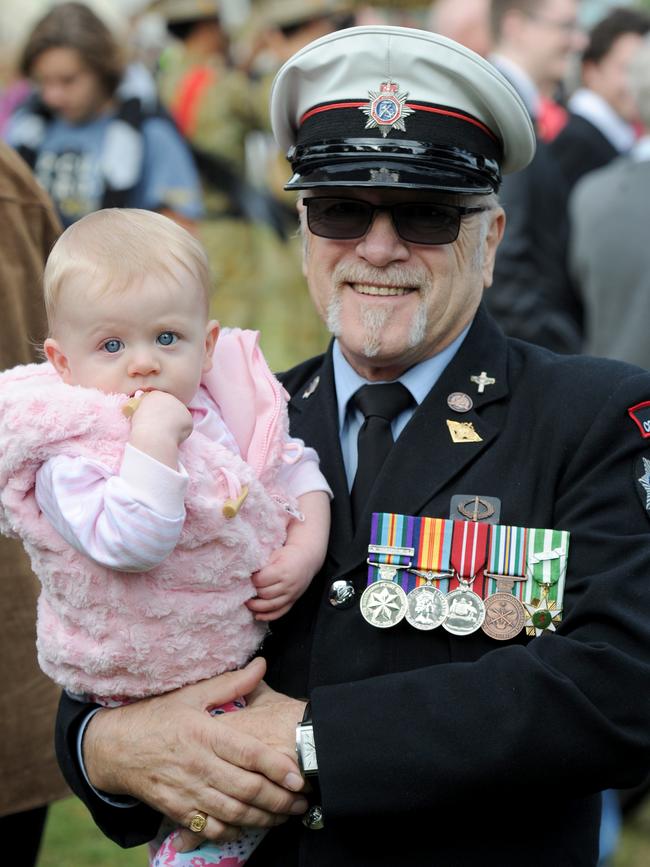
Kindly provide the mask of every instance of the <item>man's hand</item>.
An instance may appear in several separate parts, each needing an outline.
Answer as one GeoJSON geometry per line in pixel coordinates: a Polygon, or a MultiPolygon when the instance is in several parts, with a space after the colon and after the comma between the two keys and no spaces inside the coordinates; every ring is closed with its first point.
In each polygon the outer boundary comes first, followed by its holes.
{"type": "Polygon", "coordinates": [[[275,691],[260,680],[254,691],[247,696],[247,707],[235,713],[218,716],[218,724],[254,738],[295,760],[296,726],[302,719],[306,705],[305,701],[294,699],[275,691]]]}
{"type": "MultiPolygon", "coordinates": [[[[201,837],[216,840],[235,839],[240,826],[270,827],[285,821],[290,814],[300,814],[308,808],[304,797],[295,793],[304,786],[290,749],[279,750],[266,744],[287,746],[285,737],[259,739],[246,728],[221,724],[226,718],[243,716],[247,710],[211,718],[206,709],[225,703],[254,690],[264,676],[265,662],[257,658],[244,669],[219,676],[159,697],[142,700],[120,708],[102,710],[93,717],[84,736],[84,759],[88,776],[95,788],[110,793],[131,795],[149,804],[186,828],[197,810],[208,815],[208,823],[201,837]]],[[[273,716],[268,725],[275,730],[273,716]]],[[[293,725],[301,718],[299,711],[293,725]]],[[[254,728],[262,731],[261,723],[254,728]]]]}

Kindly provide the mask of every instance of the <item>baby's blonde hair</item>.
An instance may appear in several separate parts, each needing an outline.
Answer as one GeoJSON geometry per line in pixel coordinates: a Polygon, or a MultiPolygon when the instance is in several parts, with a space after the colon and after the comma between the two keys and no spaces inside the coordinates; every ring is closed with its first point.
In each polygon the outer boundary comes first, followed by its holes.
{"type": "Polygon", "coordinates": [[[136,285],[146,276],[161,274],[177,279],[174,267],[179,265],[193,277],[204,294],[206,316],[209,309],[210,274],[207,256],[200,242],[178,224],[161,214],[140,209],[122,209],[112,208],[93,212],[67,228],[55,244],[48,258],[43,276],[44,298],[50,331],[56,318],[56,309],[62,290],[72,277],[86,276],[88,289],[99,295],[109,292],[123,292],[136,285]]]}

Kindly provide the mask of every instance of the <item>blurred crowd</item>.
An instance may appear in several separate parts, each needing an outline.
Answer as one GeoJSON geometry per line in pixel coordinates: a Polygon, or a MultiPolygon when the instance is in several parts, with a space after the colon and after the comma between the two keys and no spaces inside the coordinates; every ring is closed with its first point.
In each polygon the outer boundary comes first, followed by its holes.
{"type": "Polygon", "coordinates": [[[434,30],[460,41],[490,59],[515,85],[535,121],[539,139],[537,156],[528,170],[505,180],[500,196],[509,220],[486,303],[507,333],[564,352],[590,352],[650,365],[641,331],[646,302],[643,221],[632,202],[644,203],[643,182],[648,151],[644,51],[650,11],[648,3],[564,0],[444,0],[366,4],[352,0],[242,0],[122,0],[123,13],[106,16],[105,3],[34,3],[40,12],[14,51],[0,99],[0,135],[24,158],[53,200],[64,226],[92,210],[109,205],[139,206],[167,213],[197,233],[209,251],[214,277],[213,314],[224,323],[262,329],[262,343],[274,367],[282,369],[322,349],[327,339],[304,290],[294,202],[282,189],[291,169],[271,137],[267,105],[272,77],[286,59],[314,38],[353,24],[388,22],[434,30]],[[609,220],[601,219],[600,208],[607,207],[609,220]]]}
{"type": "MultiPolygon", "coordinates": [[[[650,2],[607,2],[599,0],[450,0],[368,3],[340,0],[124,0],[124,4],[22,2],[29,25],[20,41],[3,46],[4,63],[0,85],[0,137],[21,156],[49,195],[63,227],[104,206],[139,207],[164,212],[198,235],[208,251],[213,273],[212,315],[226,325],[261,329],[263,348],[273,367],[280,370],[322,350],[328,340],[304,288],[294,200],[283,189],[291,168],[269,134],[268,97],[274,74],[293,53],[318,36],[355,24],[392,23],[434,30],[461,42],[489,59],[514,85],[536,123],[538,152],[528,169],[507,178],[499,194],[509,220],[486,303],[507,333],[565,353],[587,352],[650,366],[650,346],[645,330],[650,314],[650,246],[647,235],[650,188],[650,2]]],[[[616,825],[622,808],[632,809],[642,792],[616,797],[605,817],[616,825]]],[[[40,808],[60,790],[50,785],[41,803],[25,802],[25,809],[40,808]]],[[[2,360],[6,366],[24,359],[18,355],[2,360]]]]}

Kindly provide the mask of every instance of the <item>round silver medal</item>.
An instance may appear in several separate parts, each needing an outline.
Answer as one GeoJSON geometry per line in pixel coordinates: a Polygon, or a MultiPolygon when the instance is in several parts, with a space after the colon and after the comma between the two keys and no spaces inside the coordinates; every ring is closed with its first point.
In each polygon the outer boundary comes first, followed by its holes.
{"type": "Polygon", "coordinates": [[[452,410],[463,413],[470,411],[473,407],[473,402],[470,396],[462,392],[452,392],[447,398],[447,404],[452,410]]]}
{"type": "Polygon", "coordinates": [[[410,625],[417,629],[425,631],[433,630],[442,624],[448,614],[449,609],[446,597],[439,589],[427,584],[415,588],[408,593],[407,597],[408,609],[406,613],[406,619],[410,625]]]}
{"type": "Polygon", "coordinates": [[[389,628],[400,622],[405,616],[408,606],[406,594],[400,585],[392,581],[380,580],[369,585],[363,593],[360,600],[360,609],[363,617],[370,625],[380,628],[389,628]]]}
{"type": "Polygon", "coordinates": [[[443,623],[443,628],[455,635],[461,636],[473,633],[481,627],[485,617],[485,606],[482,599],[471,590],[462,587],[447,593],[447,602],[450,609],[446,619],[443,623]]]}
{"type": "Polygon", "coordinates": [[[485,633],[496,640],[510,640],[520,633],[525,624],[526,616],[525,611],[520,601],[510,593],[502,592],[496,592],[488,597],[485,601],[485,617],[482,628],[485,633]]]}

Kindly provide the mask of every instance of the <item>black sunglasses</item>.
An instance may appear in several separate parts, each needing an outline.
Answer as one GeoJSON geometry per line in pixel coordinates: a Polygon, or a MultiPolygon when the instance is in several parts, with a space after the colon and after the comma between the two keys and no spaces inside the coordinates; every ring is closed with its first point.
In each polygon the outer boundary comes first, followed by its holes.
{"type": "Polygon", "coordinates": [[[308,197],[303,200],[307,210],[307,221],[309,229],[314,235],[333,240],[350,240],[363,237],[369,229],[377,211],[389,211],[395,230],[401,239],[410,243],[428,245],[441,245],[453,243],[459,235],[461,216],[486,211],[489,207],[467,207],[429,202],[407,202],[388,205],[377,205],[361,199],[336,197],[308,197]]]}

